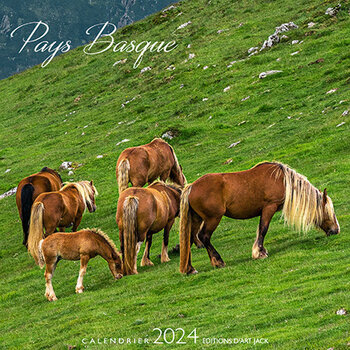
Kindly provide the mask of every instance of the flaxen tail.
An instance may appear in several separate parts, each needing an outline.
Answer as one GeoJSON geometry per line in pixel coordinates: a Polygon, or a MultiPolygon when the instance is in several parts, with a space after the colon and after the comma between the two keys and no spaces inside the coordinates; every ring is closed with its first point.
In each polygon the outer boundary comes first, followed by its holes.
{"type": "Polygon", "coordinates": [[[123,219],[124,253],[124,274],[128,275],[136,273],[136,255],[137,233],[137,213],[139,202],[138,197],[128,196],[125,200],[123,206],[123,219]]]}
{"type": "Polygon", "coordinates": [[[44,241],[43,239],[41,240],[40,241],[38,245],[38,259],[39,267],[42,269],[43,268],[45,264],[45,260],[42,249],[42,245],[44,241]]]}
{"type": "Polygon", "coordinates": [[[44,237],[43,222],[44,204],[41,202],[36,202],[32,207],[30,222],[29,228],[28,243],[28,250],[35,260],[36,264],[40,264],[39,249],[39,243],[44,237]]]}
{"type": "Polygon", "coordinates": [[[24,185],[21,191],[21,205],[22,225],[24,237],[23,240],[23,245],[27,245],[29,226],[30,219],[31,209],[33,202],[33,198],[34,188],[32,184],[28,184],[24,185]]]}
{"type": "Polygon", "coordinates": [[[118,175],[118,182],[119,194],[123,191],[128,187],[129,180],[129,176],[130,164],[128,159],[123,159],[119,164],[117,171],[118,175]]]}
{"type": "Polygon", "coordinates": [[[179,239],[180,247],[180,273],[187,273],[187,270],[190,252],[191,227],[191,215],[189,203],[189,199],[188,198],[191,191],[192,185],[187,185],[183,191],[181,196],[180,213],[180,229],[179,227],[180,235],[179,239]]]}

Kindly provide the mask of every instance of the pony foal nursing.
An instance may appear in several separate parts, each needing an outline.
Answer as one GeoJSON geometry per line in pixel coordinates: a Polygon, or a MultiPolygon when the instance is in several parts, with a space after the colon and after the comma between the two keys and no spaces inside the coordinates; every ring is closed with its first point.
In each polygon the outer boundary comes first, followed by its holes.
{"type": "Polygon", "coordinates": [[[90,213],[96,211],[95,198],[97,191],[92,182],[86,181],[81,181],[74,183],[68,183],[62,187],[60,191],[56,191],[42,194],[38,196],[33,205],[31,215],[28,240],[28,249],[31,254],[41,239],[55,232],[58,226],[62,233],[66,228],[72,226],[72,231],[76,231],[82,219],[82,216],[87,207],[90,213]]]}
{"type": "Polygon", "coordinates": [[[248,170],[239,172],[229,173],[208,174],[203,176],[190,185],[186,187],[182,194],[180,214],[180,272],[190,274],[198,272],[193,268],[191,261],[191,247],[194,235],[198,234],[198,238],[206,247],[212,266],[221,267],[225,265],[221,257],[210,242],[211,236],[223,216],[238,219],[247,219],[260,216],[260,220],[257,231],[257,236],[252,249],[252,255],[254,259],[264,258],[269,255],[263,245],[265,236],[272,218],[276,211],[282,210],[285,222],[299,230],[307,231],[313,226],[319,227],[328,235],[340,233],[340,229],[331,200],[327,195],[326,188],[322,193],[317,189],[303,176],[284,164],[273,162],[263,162],[248,170]]]}
{"type": "Polygon", "coordinates": [[[152,235],[164,229],[164,233],[161,257],[162,263],[169,261],[168,252],[168,243],[169,233],[175,219],[179,215],[181,188],[177,186],[166,184],[162,182],[156,182],[145,188],[129,188],[122,192],[119,197],[116,218],[119,230],[119,236],[121,244],[121,251],[123,258],[124,274],[137,274],[137,255],[142,243],[146,238],[146,245],[143,257],[140,266],[153,265],[149,257],[149,254],[152,242],[152,235]]]}
{"type": "Polygon", "coordinates": [[[23,245],[27,246],[27,242],[28,236],[31,208],[34,201],[41,193],[46,192],[57,191],[61,188],[62,184],[62,180],[60,175],[54,170],[47,167],[43,167],[41,171],[35,174],[29,176],[21,180],[17,188],[16,195],[16,202],[22,224],[23,232],[24,236],[23,241],[23,245]]]}
{"type": "Polygon", "coordinates": [[[95,229],[87,229],[72,233],[55,233],[42,240],[38,241],[30,252],[37,264],[42,268],[46,264],[45,274],[46,286],[45,296],[49,301],[53,301],[57,300],[52,284],[52,277],[58,262],[62,259],[65,260],[80,260],[80,271],[76,286],[76,293],[82,293],[84,289],[83,284],[83,278],[86,272],[88,261],[98,255],[107,261],[110,271],[115,279],[119,279],[123,277],[123,271],[122,262],[118,252],[113,242],[106,234],[99,230],[95,229]]]}
{"type": "Polygon", "coordinates": [[[119,192],[120,193],[128,187],[129,182],[135,187],[143,187],[146,183],[150,184],[156,180],[159,177],[161,181],[166,181],[168,178],[182,187],[186,183],[186,179],[179,164],[173,148],[166,142],[160,138],[156,138],[151,142],[145,145],[125,149],[120,155],[117,162],[116,170],[116,174],[118,182],[119,192]]]}

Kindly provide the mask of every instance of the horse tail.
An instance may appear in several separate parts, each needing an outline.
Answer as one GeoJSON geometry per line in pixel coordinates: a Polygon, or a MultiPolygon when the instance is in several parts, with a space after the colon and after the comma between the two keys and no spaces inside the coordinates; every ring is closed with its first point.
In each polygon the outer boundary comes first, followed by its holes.
{"type": "Polygon", "coordinates": [[[123,206],[123,222],[124,256],[124,274],[133,274],[136,255],[137,233],[137,212],[139,204],[139,198],[132,196],[128,196],[125,200],[123,206]]]}
{"type": "Polygon", "coordinates": [[[22,187],[21,194],[21,202],[22,224],[23,232],[24,236],[23,241],[23,245],[27,245],[29,226],[30,217],[31,213],[31,209],[33,202],[33,198],[34,188],[32,184],[27,184],[22,187]]]}
{"type": "Polygon", "coordinates": [[[129,180],[129,176],[130,164],[128,159],[123,159],[120,163],[117,170],[118,176],[118,181],[119,193],[120,193],[125,190],[128,186],[129,180]]]}
{"type": "Polygon", "coordinates": [[[39,241],[38,248],[38,259],[39,267],[42,269],[43,268],[45,264],[45,260],[44,255],[42,249],[42,245],[44,241],[43,239],[39,241]]]}
{"type": "Polygon", "coordinates": [[[43,226],[43,222],[44,204],[41,202],[36,202],[32,207],[30,222],[29,228],[28,243],[28,251],[33,257],[36,263],[40,265],[39,252],[39,244],[43,237],[44,231],[43,226]]]}
{"type": "Polygon", "coordinates": [[[189,195],[192,189],[192,185],[187,185],[181,195],[180,212],[180,225],[179,229],[180,233],[179,241],[180,245],[180,273],[186,273],[190,254],[191,225],[191,209],[189,203],[189,195]]]}

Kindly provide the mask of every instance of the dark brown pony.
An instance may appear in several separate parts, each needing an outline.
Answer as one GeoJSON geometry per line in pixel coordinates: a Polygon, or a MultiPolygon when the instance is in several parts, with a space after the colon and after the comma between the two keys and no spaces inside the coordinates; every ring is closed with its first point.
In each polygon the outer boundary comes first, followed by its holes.
{"type": "Polygon", "coordinates": [[[203,243],[207,250],[212,266],[221,267],[225,265],[221,257],[210,242],[211,236],[223,216],[238,219],[247,219],[260,216],[260,221],[257,232],[257,236],[252,249],[252,255],[254,259],[264,258],[268,256],[267,250],[263,247],[264,238],[266,234],[271,220],[276,211],[282,210],[282,214],[287,224],[299,230],[307,231],[314,226],[321,228],[328,235],[340,233],[340,229],[331,200],[327,195],[326,188],[322,193],[312,185],[306,178],[284,164],[264,162],[257,165],[249,170],[231,173],[206,174],[187,187],[182,193],[180,215],[180,272],[190,274],[198,272],[191,265],[191,251],[192,237],[198,233],[198,237],[203,243]]]}
{"type": "Polygon", "coordinates": [[[21,180],[17,188],[16,195],[16,202],[22,224],[23,232],[24,236],[23,241],[23,245],[27,245],[31,208],[34,201],[41,193],[46,192],[57,191],[61,188],[62,184],[62,180],[60,175],[54,170],[47,167],[44,167],[41,171],[35,174],[29,176],[21,180]]]}
{"type": "Polygon", "coordinates": [[[83,284],[83,278],[86,272],[87,265],[90,259],[98,255],[107,261],[110,271],[115,279],[119,279],[123,277],[123,272],[122,261],[116,247],[111,239],[106,234],[99,230],[95,229],[86,229],[73,233],[56,233],[38,242],[36,246],[30,252],[38,265],[42,268],[46,264],[45,274],[46,286],[45,296],[49,301],[53,301],[57,300],[55,293],[52,286],[52,277],[59,260],[80,260],[80,270],[76,288],[76,293],[82,293],[84,289],[83,284]]]}
{"type": "Polygon", "coordinates": [[[117,162],[116,170],[116,174],[118,182],[119,192],[120,193],[128,187],[129,182],[135,187],[143,187],[146,183],[150,184],[158,178],[162,181],[165,181],[169,178],[173,182],[182,186],[186,183],[186,179],[179,164],[173,148],[166,142],[160,138],[156,138],[151,142],[145,145],[125,149],[120,155],[117,162]]]}
{"type": "Polygon", "coordinates": [[[119,229],[119,235],[125,275],[137,274],[137,255],[140,249],[141,244],[146,240],[146,246],[140,266],[153,265],[149,257],[149,254],[152,242],[152,235],[164,229],[163,243],[162,247],[161,258],[162,263],[169,261],[168,252],[168,243],[169,233],[175,219],[179,215],[180,204],[181,188],[161,182],[156,182],[145,188],[129,188],[122,192],[119,197],[116,218],[119,229]]]}
{"type": "Polygon", "coordinates": [[[83,214],[87,208],[91,212],[96,211],[95,198],[97,191],[92,182],[86,181],[82,181],[74,183],[67,183],[58,191],[43,193],[37,197],[32,207],[29,231],[28,240],[28,249],[32,255],[41,239],[55,232],[58,226],[61,232],[64,232],[65,228],[72,226],[72,232],[76,231],[81,221],[83,214]]]}

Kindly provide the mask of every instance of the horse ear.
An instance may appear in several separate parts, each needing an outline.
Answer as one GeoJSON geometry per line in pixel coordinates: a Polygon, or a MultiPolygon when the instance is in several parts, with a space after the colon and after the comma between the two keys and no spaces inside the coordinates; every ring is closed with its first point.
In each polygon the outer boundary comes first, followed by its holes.
{"type": "Polygon", "coordinates": [[[90,184],[92,187],[93,185],[93,181],[91,179],[90,184]]]}
{"type": "Polygon", "coordinates": [[[323,201],[325,205],[327,202],[327,189],[325,188],[323,192],[323,201]]]}

